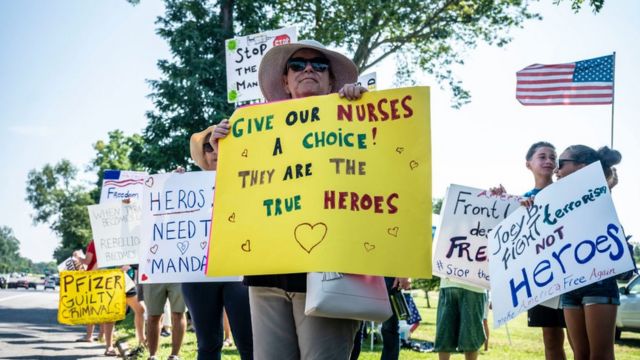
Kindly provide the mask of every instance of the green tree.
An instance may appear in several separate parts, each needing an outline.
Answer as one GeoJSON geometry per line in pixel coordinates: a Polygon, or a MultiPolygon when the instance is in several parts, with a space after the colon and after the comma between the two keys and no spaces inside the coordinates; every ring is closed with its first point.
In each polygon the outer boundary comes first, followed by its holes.
{"type": "Polygon", "coordinates": [[[84,186],[76,184],[77,169],[67,160],[62,160],[54,165],[47,164],[39,171],[34,169],[29,172],[27,180],[27,200],[36,211],[32,216],[34,223],[49,224],[50,229],[61,239],[61,244],[54,250],[54,257],[59,263],[70,256],[74,250],[84,248],[91,238],[91,232],[88,212],[85,206],[96,204],[89,192],[84,186]]]}
{"type": "Polygon", "coordinates": [[[431,74],[439,83],[447,83],[453,94],[453,106],[458,107],[470,101],[470,94],[454,76],[451,67],[455,64],[463,64],[463,55],[469,49],[475,48],[480,41],[502,47],[510,41],[508,31],[515,27],[521,27],[525,20],[541,18],[536,14],[528,11],[529,2],[521,0],[437,0],[433,1],[415,0],[396,1],[376,0],[280,0],[279,9],[288,22],[301,24],[301,38],[314,38],[323,43],[343,47],[353,54],[353,60],[362,73],[390,56],[396,56],[398,85],[414,84],[414,73],[421,71],[431,74]]]}
{"type": "Polygon", "coordinates": [[[12,229],[6,226],[0,226],[0,273],[5,273],[19,270],[15,267],[18,265],[19,253],[19,249],[20,245],[19,241],[15,236],[12,229]]]}
{"type": "MultiPolygon", "coordinates": [[[[596,13],[600,12],[600,11],[604,5],[605,0],[589,0],[589,4],[592,8],[592,12],[596,13]]],[[[575,13],[581,10],[582,6],[585,2],[585,0],[571,0],[571,6],[575,13]]],[[[554,0],[554,4],[558,4],[564,1],[565,0],[554,0]]]]}
{"type": "MultiPolygon", "coordinates": [[[[353,60],[362,72],[390,57],[396,57],[399,85],[412,84],[415,72],[427,72],[451,89],[453,105],[457,107],[469,101],[470,94],[455,77],[452,69],[453,65],[463,63],[465,52],[482,42],[502,46],[510,42],[509,29],[521,27],[527,19],[540,19],[539,15],[529,11],[529,0],[409,0],[398,2],[379,0],[165,0],[166,13],[157,20],[157,33],[169,43],[173,58],[157,62],[162,74],[160,79],[150,81],[154,110],[147,112],[148,124],[143,133],[144,143],[142,151],[134,153],[135,159],[151,171],[169,170],[179,166],[194,167],[189,163],[188,142],[191,134],[219,121],[232,113],[233,109],[226,101],[226,82],[224,41],[236,35],[244,35],[292,24],[299,26],[301,38],[313,38],[329,46],[344,48],[353,55],[353,60]]],[[[128,0],[135,5],[139,0],[128,0]]],[[[571,0],[578,4],[582,0],[571,0]]]]}
{"type": "Polygon", "coordinates": [[[104,171],[112,169],[121,170],[132,170],[139,171],[144,170],[144,166],[136,161],[132,154],[139,152],[143,146],[143,138],[138,134],[134,134],[130,136],[125,136],[121,130],[114,130],[108,133],[108,141],[99,140],[92,146],[96,152],[96,156],[92,161],[87,170],[97,173],[96,187],[91,192],[91,196],[94,202],[98,203],[100,198],[100,191],[104,177],[104,171]]]}
{"type": "Polygon", "coordinates": [[[153,91],[151,95],[156,110],[147,112],[148,124],[143,133],[144,143],[142,150],[133,154],[131,159],[142,164],[152,172],[174,169],[178,166],[185,166],[188,170],[195,167],[189,163],[188,146],[190,135],[211,125],[232,114],[233,106],[227,103],[224,41],[235,36],[237,29],[241,29],[245,35],[277,27],[277,17],[269,5],[274,1],[254,0],[223,0],[217,1],[195,0],[180,1],[176,0],[165,0],[166,13],[155,22],[158,26],[157,33],[169,43],[173,58],[158,61],[158,66],[163,74],[161,79],[148,81],[153,91]]]}

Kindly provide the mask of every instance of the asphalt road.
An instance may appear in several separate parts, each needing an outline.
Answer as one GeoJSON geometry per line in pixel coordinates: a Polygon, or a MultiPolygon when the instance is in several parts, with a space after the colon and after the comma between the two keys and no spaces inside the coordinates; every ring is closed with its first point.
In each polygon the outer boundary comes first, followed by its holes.
{"type": "Polygon", "coordinates": [[[104,351],[104,344],[94,343],[79,343],[75,341],[84,335],[85,331],[84,326],[72,326],[62,325],[57,322],[58,291],[44,290],[39,285],[37,290],[13,289],[0,289],[0,359],[42,359],[61,360],[84,359],[110,359],[101,355],[104,351]]]}

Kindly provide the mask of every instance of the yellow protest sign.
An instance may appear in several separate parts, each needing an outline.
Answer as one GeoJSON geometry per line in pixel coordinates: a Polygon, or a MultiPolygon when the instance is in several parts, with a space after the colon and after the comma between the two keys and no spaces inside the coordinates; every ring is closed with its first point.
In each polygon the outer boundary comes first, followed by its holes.
{"type": "Polygon", "coordinates": [[[213,276],[270,274],[318,271],[413,277],[431,277],[431,165],[429,87],[414,87],[366,93],[359,101],[348,101],[335,94],[239,108],[230,119],[231,131],[227,138],[221,139],[207,274],[213,276]]]}
{"type": "Polygon", "coordinates": [[[94,324],[117,321],[125,318],[126,303],[124,271],[118,269],[113,270],[75,271],[62,271],[60,278],[60,297],[58,311],[58,321],[63,324],[73,325],[82,324],[94,324]]]}

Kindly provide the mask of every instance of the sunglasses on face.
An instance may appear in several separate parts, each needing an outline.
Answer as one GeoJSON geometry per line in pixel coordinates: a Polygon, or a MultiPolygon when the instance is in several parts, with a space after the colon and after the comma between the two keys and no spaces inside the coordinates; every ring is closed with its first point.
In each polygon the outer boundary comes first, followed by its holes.
{"type": "Polygon", "coordinates": [[[558,162],[558,170],[562,169],[562,168],[566,162],[572,162],[577,164],[582,163],[582,162],[571,159],[559,159],[558,162]]]}
{"type": "Polygon", "coordinates": [[[304,70],[309,63],[313,70],[320,73],[325,71],[329,69],[329,59],[317,57],[312,59],[296,58],[292,58],[287,61],[287,70],[291,70],[295,72],[299,72],[304,70]]]}
{"type": "Polygon", "coordinates": [[[210,153],[214,151],[214,150],[211,144],[207,142],[203,144],[203,151],[206,153],[210,153]]]}

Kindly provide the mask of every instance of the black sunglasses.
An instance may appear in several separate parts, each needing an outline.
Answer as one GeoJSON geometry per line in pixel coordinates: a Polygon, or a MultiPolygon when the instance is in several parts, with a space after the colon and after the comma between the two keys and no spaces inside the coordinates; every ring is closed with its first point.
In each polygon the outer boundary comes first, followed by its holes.
{"type": "Polygon", "coordinates": [[[291,70],[295,72],[299,72],[304,70],[306,68],[307,64],[311,64],[312,69],[316,72],[323,72],[329,69],[330,65],[329,60],[325,58],[317,57],[312,59],[296,58],[292,58],[287,61],[287,70],[291,70]]]}
{"type": "Polygon", "coordinates": [[[561,169],[564,165],[567,162],[571,162],[579,164],[583,162],[572,159],[559,159],[558,162],[558,169],[561,169]]]}

